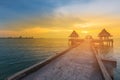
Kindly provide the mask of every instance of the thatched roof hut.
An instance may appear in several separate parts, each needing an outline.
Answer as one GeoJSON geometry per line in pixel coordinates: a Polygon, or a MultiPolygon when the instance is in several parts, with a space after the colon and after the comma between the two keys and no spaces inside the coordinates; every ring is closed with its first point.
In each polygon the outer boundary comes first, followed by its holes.
{"type": "Polygon", "coordinates": [[[98,37],[112,37],[112,35],[105,29],[103,29],[98,35],[98,37]]]}
{"type": "Polygon", "coordinates": [[[69,37],[79,37],[78,33],[75,31],[73,31],[70,35],[69,37]]]}

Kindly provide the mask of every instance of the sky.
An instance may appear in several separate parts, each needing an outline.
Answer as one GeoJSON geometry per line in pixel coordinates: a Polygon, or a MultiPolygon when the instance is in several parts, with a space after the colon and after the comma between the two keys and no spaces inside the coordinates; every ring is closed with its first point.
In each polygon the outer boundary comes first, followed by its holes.
{"type": "Polygon", "coordinates": [[[76,30],[79,34],[82,38],[83,37],[86,35],[90,35],[97,36],[98,33],[104,28],[106,28],[110,33],[116,37],[119,37],[120,35],[120,31],[119,33],[120,27],[120,0],[0,0],[0,37],[7,37],[12,36],[10,37],[23,36],[32,36],[38,38],[67,38],[72,31],[72,30],[76,30]]]}

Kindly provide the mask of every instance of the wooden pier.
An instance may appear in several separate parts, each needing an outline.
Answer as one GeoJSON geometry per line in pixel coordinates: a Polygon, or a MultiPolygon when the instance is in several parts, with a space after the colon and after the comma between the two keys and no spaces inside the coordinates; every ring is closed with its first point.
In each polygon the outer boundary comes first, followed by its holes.
{"type": "Polygon", "coordinates": [[[51,63],[40,69],[34,73],[22,79],[23,80],[31,80],[29,79],[36,80],[81,80],[79,79],[84,80],[103,80],[103,78],[97,62],[93,53],[89,44],[90,43],[82,43],[81,45],[77,47],[72,50],[61,56],[55,60],[51,62],[51,63]]]}
{"type": "MultiPolygon", "coordinates": [[[[113,68],[114,70],[115,66],[108,67],[111,65],[116,65],[116,61],[104,60],[101,58],[99,50],[93,45],[93,41],[90,39],[86,39],[84,40],[80,40],[79,43],[72,42],[72,46],[67,50],[66,50],[61,53],[57,54],[54,56],[50,58],[45,61],[32,66],[20,72],[19,72],[12,76],[10,77],[6,79],[8,80],[113,80],[113,68]]],[[[76,34],[75,31],[74,34],[76,34]]],[[[76,39],[75,37],[74,40],[76,39]]],[[[77,35],[76,37],[78,37],[77,35]]],[[[73,38],[72,39],[73,41],[73,38]]]]}

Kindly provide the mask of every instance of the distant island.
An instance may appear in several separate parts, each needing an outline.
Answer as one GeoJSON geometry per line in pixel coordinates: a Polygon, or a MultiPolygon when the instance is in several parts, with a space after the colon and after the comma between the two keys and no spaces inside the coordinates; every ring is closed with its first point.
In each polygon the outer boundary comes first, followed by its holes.
{"type": "Polygon", "coordinates": [[[34,37],[24,37],[21,36],[17,37],[0,37],[0,39],[34,39],[34,37]]]}

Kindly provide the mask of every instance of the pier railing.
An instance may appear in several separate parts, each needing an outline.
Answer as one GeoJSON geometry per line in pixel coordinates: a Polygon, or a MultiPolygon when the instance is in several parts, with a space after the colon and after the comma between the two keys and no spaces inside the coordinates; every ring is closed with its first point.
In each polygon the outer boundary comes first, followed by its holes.
{"type": "Polygon", "coordinates": [[[99,51],[96,49],[94,48],[96,47],[92,47],[93,50],[98,63],[100,69],[103,76],[104,80],[113,80],[109,74],[106,68],[103,63],[101,58],[100,55],[99,51]]]}

